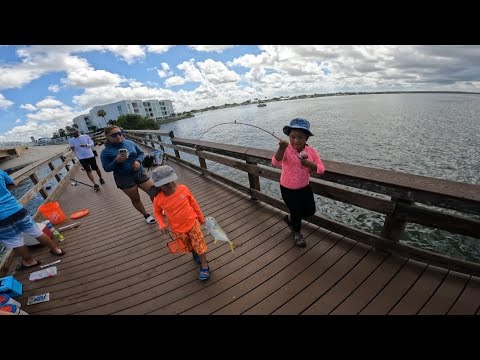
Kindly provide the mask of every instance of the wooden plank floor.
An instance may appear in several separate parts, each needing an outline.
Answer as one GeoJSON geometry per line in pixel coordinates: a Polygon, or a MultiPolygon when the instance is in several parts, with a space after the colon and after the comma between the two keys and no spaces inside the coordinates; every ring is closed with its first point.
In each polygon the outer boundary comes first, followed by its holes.
{"type": "MultiPolygon", "coordinates": [[[[12,273],[24,285],[24,294],[18,299],[29,314],[309,314],[478,314],[480,310],[480,279],[434,267],[427,264],[380,252],[365,245],[313,225],[305,225],[307,248],[294,247],[292,234],[282,219],[284,213],[261,202],[254,200],[170,160],[168,164],[176,169],[180,182],[189,186],[206,216],[214,216],[238,247],[231,254],[228,244],[222,243],[213,244],[211,236],[206,237],[209,246],[207,254],[211,271],[211,278],[203,283],[197,279],[199,268],[190,255],[172,255],[168,249],[169,236],[160,234],[157,225],[149,225],[133,207],[128,199],[115,185],[111,173],[105,175],[106,182],[97,193],[85,185],[67,186],[57,200],[67,215],[81,208],[88,208],[91,214],[79,220],[82,226],[64,232],[65,240],[60,244],[67,254],[60,258],[53,256],[44,248],[34,250],[35,256],[44,263],[60,259],[57,276],[31,283],[27,278],[31,271],[12,273]],[[27,296],[50,292],[50,302],[26,306],[27,296]]],[[[77,169],[72,177],[89,184],[86,173],[77,169]]],[[[147,195],[141,191],[142,200],[149,212],[152,205],[147,195]]],[[[61,226],[75,222],[70,219],[61,226]]]]}

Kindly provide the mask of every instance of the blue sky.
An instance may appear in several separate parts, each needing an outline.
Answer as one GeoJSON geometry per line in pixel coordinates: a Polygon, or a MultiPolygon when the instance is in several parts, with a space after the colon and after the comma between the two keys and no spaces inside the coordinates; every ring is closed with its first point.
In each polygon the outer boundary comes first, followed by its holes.
{"type": "Polygon", "coordinates": [[[72,124],[72,118],[89,111],[94,106],[126,99],[171,99],[177,112],[254,99],[305,94],[353,91],[396,91],[400,90],[447,91],[480,91],[480,46],[422,46],[304,45],[263,45],[259,46],[211,45],[174,46],[170,45],[35,45],[31,46],[0,46],[0,141],[28,141],[31,137],[51,136],[55,130],[72,124]]]}

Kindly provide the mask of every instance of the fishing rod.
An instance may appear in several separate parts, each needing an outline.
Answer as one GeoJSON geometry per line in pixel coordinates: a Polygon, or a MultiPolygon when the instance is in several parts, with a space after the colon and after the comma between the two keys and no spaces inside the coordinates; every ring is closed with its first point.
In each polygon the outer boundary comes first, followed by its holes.
{"type": "Polygon", "coordinates": [[[228,122],[217,124],[213,126],[208,129],[203,133],[202,134],[198,140],[202,140],[200,139],[209,131],[214,128],[218,126],[225,125],[241,125],[250,126],[261,130],[271,135],[276,138],[276,139],[281,140],[280,138],[275,135],[275,134],[264,129],[258,126],[250,124],[237,122],[236,119],[233,123],[229,122],[228,122]]]}
{"type": "MultiPolygon", "coordinates": [[[[202,134],[199,138],[198,140],[202,140],[200,139],[209,131],[214,128],[218,126],[225,125],[241,125],[250,126],[261,130],[271,135],[280,141],[283,140],[278,137],[272,132],[270,132],[258,126],[250,124],[237,122],[236,119],[233,123],[229,122],[228,122],[217,124],[211,127],[204,132],[202,134]]],[[[297,157],[301,160],[305,160],[308,156],[308,154],[305,158],[306,153],[302,152],[299,154],[296,153],[291,149],[287,147],[289,149],[294,152],[297,157]]],[[[197,150],[197,145],[199,144],[195,145],[194,149],[197,150]]]]}
{"type": "Polygon", "coordinates": [[[94,188],[93,186],[80,181],[76,180],[72,178],[71,179],[71,185],[73,186],[77,186],[78,184],[79,183],[89,187],[94,188]]]}

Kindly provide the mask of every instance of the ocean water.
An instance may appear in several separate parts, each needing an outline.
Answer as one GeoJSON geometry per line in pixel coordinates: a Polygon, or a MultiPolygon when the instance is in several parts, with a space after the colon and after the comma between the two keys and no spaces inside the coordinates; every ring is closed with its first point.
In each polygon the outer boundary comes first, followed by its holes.
{"type": "MultiPolygon", "coordinates": [[[[254,104],[200,113],[193,118],[162,125],[161,131],[173,131],[176,137],[195,139],[274,150],[278,147],[278,140],[273,136],[259,129],[233,123],[233,121],[255,125],[281,138],[286,138],[281,129],[293,118],[302,117],[311,121],[311,131],[315,135],[308,140],[309,145],[317,149],[322,159],[391,170],[473,184],[480,184],[480,119],[480,95],[472,94],[386,94],[326,97],[276,102],[269,102],[266,107],[258,107],[254,104]],[[223,123],[230,124],[214,126],[223,123]]],[[[480,262],[480,239],[462,236],[409,223],[402,242],[472,261],[480,262]]],[[[317,214],[380,235],[385,216],[355,206],[316,196],[317,214]]],[[[247,175],[240,171],[207,161],[208,168],[248,187],[247,175]]],[[[281,200],[278,183],[260,178],[262,191],[281,200]]],[[[182,158],[198,164],[197,157],[181,153],[182,158]]]]}

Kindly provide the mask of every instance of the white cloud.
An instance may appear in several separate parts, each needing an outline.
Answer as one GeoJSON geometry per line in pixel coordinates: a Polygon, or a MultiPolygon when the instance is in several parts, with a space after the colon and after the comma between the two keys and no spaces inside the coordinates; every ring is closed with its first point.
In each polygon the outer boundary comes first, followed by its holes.
{"type": "Polygon", "coordinates": [[[193,59],[188,60],[190,61],[186,61],[178,65],[177,66],[178,69],[183,71],[184,73],[184,77],[186,81],[195,82],[202,82],[204,79],[200,71],[195,65],[195,60],[193,59]]]}
{"type": "Polygon", "coordinates": [[[52,108],[58,107],[63,105],[64,104],[60,101],[52,97],[48,97],[43,100],[39,102],[36,103],[37,108],[43,109],[52,108]]]}
{"type": "Polygon", "coordinates": [[[37,108],[31,104],[27,104],[23,105],[24,104],[20,105],[20,108],[24,109],[28,111],[33,111],[37,110],[37,108]]]}
{"type": "Polygon", "coordinates": [[[240,76],[234,71],[229,70],[223,63],[219,61],[215,61],[211,59],[207,59],[207,60],[197,64],[202,72],[204,77],[209,81],[215,84],[224,83],[235,82],[240,80],[240,76]]]}
{"type": "Polygon", "coordinates": [[[21,48],[17,50],[17,54],[22,57],[26,57],[26,58],[38,55],[55,54],[60,54],[64,56],[69,54],[86,52],[97,51],[107,51],[111,52],[129,64],[145,57],[145,51],[143,46],[139,45],[35,45],[32,46],[21,48]]]}
{"type": "Polygon", "coordinates": [[[189,47],[193,49],[198,51],[211,52],[215,52],[220,53],[227,49],[235,47],[237,45],[190,45],[189,47]]]}
{"type": "Polygon", "coordinates": [[[68,72],[67,78],[60,80],[66,85],[72,87],[86,88],[99,87],[114,87],[122,83],[125,79],[119,75],[103,70],[95,70],[90,67],[86,68],[81,68],[74,70],[68,72]]]}
{"type": "Polygon", "coordinates": [[[23,121],[20,119],[16,119],[15,124],[17,124],[23,121]]]}
{"type": "Polygon", "coordinates": [[[14,103],[14,102],[7,99],[1,94],[0,95],[0,109],[5,109],[13,105],[14,103]]]}
{"type": "Polygon", "coordinates": [[[56,93],[60,91],[60,89],[59,85],[50,85],[48,88],[49,91],[56,93]]]}
{"type": "Polygon", "coordinates": [[[165,86],[169,87],[181,85],[185,84],[187,82],[186,79],[183,78],[179,76],[174,76],[170,78],[169,77],[166,81],[165,79],[165,86]]]}
{"type": "Polygon", "coordinates": [[[148,52],[157,53],[164,53],[171,49],[175,45],[147,45],[147,50],[148,52]]]}
{"type": "Polygon", "coordinates": [[[168,77],[173,75],[173,73],[170,69],[169,65],[167,63],[163,62],[162,64],[161,62],[162,70],[157,70],[157,72],[160,78],[168,77]]]}

